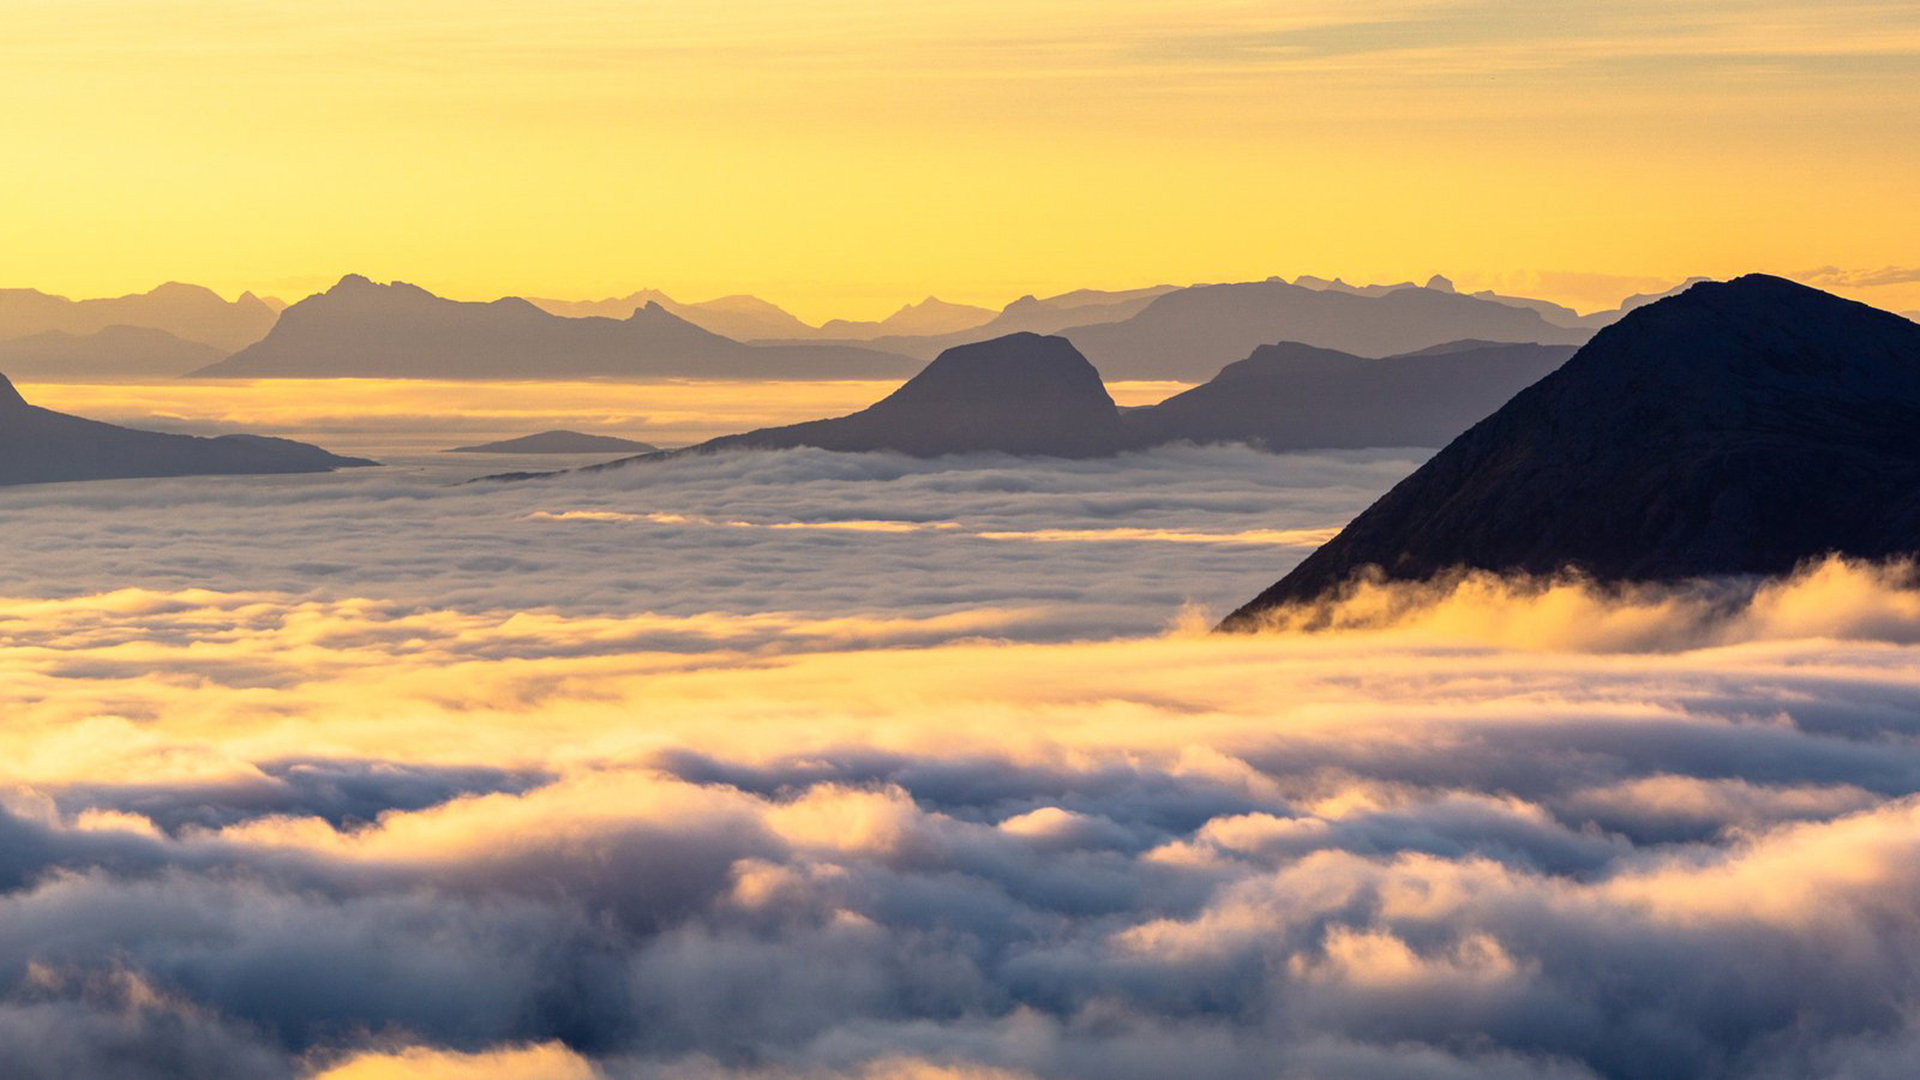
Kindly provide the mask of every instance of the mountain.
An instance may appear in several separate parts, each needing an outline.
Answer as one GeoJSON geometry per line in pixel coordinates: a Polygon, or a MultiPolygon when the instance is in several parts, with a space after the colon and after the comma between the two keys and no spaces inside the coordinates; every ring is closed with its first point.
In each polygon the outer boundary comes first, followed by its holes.
{"type": "Polygon", "coordinates": [[[368,377],[457,379],[624,378],[881,379],[905,377],[915,366],[908,358],[868,349],[817,345],[767,346],[743,344],[702,329],[651,303],[625,319],[557,317],[520,298],[481,303],[449,300],[404,283],[378,284],[351,274],[323,294],[309,297],[287,308],[265,340],[192,374],[210,377],[368,377]]]}
{"type": "Polygon", "coordinates": [[[56,331],[77,335],[91,334],[112,326],[136,326],[163,330],[176,337],[231,352],[260,340],[273,327],[278,314],[275,307],[247,292],[231,303],[204,287],[169,282],[143,294],[78,301],[29,289],[0,289],[0,338],[16,338],[56,331]]]}
{"type": "Polygon", "coordinates": [[[5,377],[0,375],[0,485],[103,479],[211,475],[322,472],[344,467],[374,465],[371,461],[337,456],[311,445],[280,439],[236,434],[212,438],[139,431],[75,417],[29,405],[5,377]]]}
{"type": "Polygon", "coordinates": [[[575,301],[529,298],[528,302],[551,314],[569,317],[600,317],[624,319],[652,304],[657,304],[672,314],[705,330],[739,341],[776,338],[797,338],[815,334],[813,328],[772,303],[749,295],[732,295],[695,303],[682,303],[657,290],[641,290],[622,298],[612,298],[595,301],[575,301]]]}
{"type": "Polygon", "coordinates": [[[1122,419],[1135,439],[1145,446],[1181,440],[1199,443],[1244,442],[1277,452],[1330,448],[1441,447],[1517,393],[1564,363],[1576,351],[1573,346],[1459,342],[1397,357],[1376,360],[1290,342],[1260,347],[1248,358],[1226,366],[1211,381],[1149,407],[1127,411],[1122,419]]]}
{"type": "Polygon", "coordinates": [[[1397,288],[1375,295],[1303,287],[1275,279],[1263,282],[1193,287],[1157,297],[1135,316],[1120,322],[1062,330],[1108,380],[1165,379],[1199,382],[1263,344],[1291,341],[1364,356],[1390,356],[1458,339],[1579,345],[1589,336],[1586,331],[1553,326],[1537,312],[1439,289],[1397,288]]]}
{"type": "Polygon", "coordinates": [[[157,328],[114,325],[84,335],[54,330],[17,338],[0,339],[0,369],[25,380],[54,381],[75,377],[176,377],[223,359],[225,352],[214,347],[184,340],[157,328]]]}
{"type": "Polygon", "coordinates": [[[1126,447],[1128,438],[1115,405],[1092,366],[1065,339],[1026,333],[950,348],[888,397],[855,414],[719,438],[672,454],[679,455],[737,449],[780,449],[810,447],[846,452],[893,451],[921,458],[974,451],[1077,458],[1109,455],[1126,447]]]}
{"type": "Polygon", "coordinates": [[[990,340],[1016,333],[1056,334],[1068,327],[1120,321],[1138,313],[1159,296],[1178,291],[1176,286],[1158,286],[1114,292],[1085,289],[1046,298],[1025,296],[1009,304],[988,321],[964,330],[932,335],[889,335],[856,342],[925,361],[954,346],[990,340]]]}
{"type": "Polygon", "coordinates": [[[823,324],[816,333],[819,337],[829,339],[867,340],[888,336],[926,336],[962,332],[984,325],[996,318],[997,313],[990,309],[967,305],[949,303],[930,296],[917,304],[905,305],[884,320],[869,322],[835,319],[823,324]]]}
{"type": "Polygon", "coordinates": [[[650,444],[628,439],[562,430],[553,430],[490,443],[453,448],[448,453],[552,454],[617,453],[655,453],[660,449],[650,444]]]}
{"type": "Polygon", "coordinates": [[[1778,278],[1753,274],[1727,283],[1699,283],[1682,294],[1643,306],[1600,334],[1569,361],[1465,433],[1349,524],[1344,531],[1222,625],[1246,629],[1266,608],[1325,599],[1368,566],[1392,580],[1422,580],[1456,568],[1546,575],[1573,567],[1601,582],[1677,580],[1702,576],[1776,574],[1830,552],[1875,559],[1920,550],[1920,324],[1778,278]]]}

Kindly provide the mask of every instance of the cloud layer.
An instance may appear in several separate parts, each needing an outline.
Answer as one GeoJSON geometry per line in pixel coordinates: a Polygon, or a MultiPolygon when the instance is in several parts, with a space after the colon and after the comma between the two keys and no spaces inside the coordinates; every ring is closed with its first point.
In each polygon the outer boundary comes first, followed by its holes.
{"type": "Polygon", "coordinates": [[[48,569],[7,579],[1,604],[0,1045],[21,1077],[95,1075],[878,1078],[1898,1076],[1920,1041],[1920,604],[1903,569],[1831,563],[1758,589],[1602,595],[1572,584],[1471,580],[1423,594],[1359,599],[1320,630],[1216,638],[1154,574],[1213,582],[1227,602],[1295,556],[1288,547],[1120,535],[1324,528],[1408,463],[1170,451],[1127,464],[935,464],[797,455],[695,463],[686,473],[497,488],[386,481],[95,487],[8,493],[7,532],[48,569]],[[459,546],[514,563],[463,569],[438,556],[459,546]],[[332,571],[307,575],[280,552],[296,538],[332,571]],[[986,537],[1106,529],[1097,541],[986,537]]]}

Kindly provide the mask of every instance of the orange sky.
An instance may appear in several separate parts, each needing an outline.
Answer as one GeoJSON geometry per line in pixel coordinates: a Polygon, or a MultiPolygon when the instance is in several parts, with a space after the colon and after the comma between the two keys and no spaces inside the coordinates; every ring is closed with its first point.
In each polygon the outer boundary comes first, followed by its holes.
{"type": "Polygon", "coordinates": [[[449,0],[270,5],[234,0],[5,0],[7,33],[0,41],[1,169],[0,282],[85,296],[140,290],[169,278],[298,297],[350,269],[459,296],[615,294],[654,285],[687,299],[751,290],[811,318],[878,315],[921,295],[997,304],[1025,292],[1302,274],[1394,281],[1444,271],[1463,283],[1551,295],[1589,308],[1690,273],[1789,272],[1892,308],[1919,308],[1920,204],[1910,195],[1920,150],[1920,5],[1859,0],[1649,0],[1547,5],[1527,0],[1068,0],[901,6],[874,0],[665,2],[449,0]]]}

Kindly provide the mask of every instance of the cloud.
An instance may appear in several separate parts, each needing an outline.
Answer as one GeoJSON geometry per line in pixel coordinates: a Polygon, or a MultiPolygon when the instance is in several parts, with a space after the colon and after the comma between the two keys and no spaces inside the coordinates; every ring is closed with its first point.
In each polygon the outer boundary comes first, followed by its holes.
{"type": "Polygon", "coordinates": [[[1307,628],[1217,637],[1182,605],[1243,599],[1298,555],[1286,545],[1170,542],[1162,535],[1326,528],[1412,465],[1394,454],[1287,459],[1213,448],[1094,463],[914,462],[882,456],[762,455],[526,485],[452,486],[413,476],[87,486],[0,493],[17,562],[0,601],[0,1043],[23,1076],[579,1075],[599,1078],[1024,1080],[1041,1077],[1552,1077],[1888,1075],[1920,1039],[1920,606],[1910,568],[1827,561],[1780,582],[1633,590],[1471,576],[1430,588],[1367,587],[1307,628]],[[1058,529],[1104,535],[1092,544],[980,538],[1058,529]]]}

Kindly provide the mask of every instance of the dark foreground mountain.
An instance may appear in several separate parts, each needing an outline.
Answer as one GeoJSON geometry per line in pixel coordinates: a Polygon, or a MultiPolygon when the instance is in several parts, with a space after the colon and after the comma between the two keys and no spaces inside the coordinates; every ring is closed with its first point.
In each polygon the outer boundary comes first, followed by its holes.
{"type": "Polygon", "coordinates": [[[1376,295],[1313,289],[1274,280],[1242,284],[1199,286],[1162,295],[1125,321],[1062,330],[1107,380],[1172,379],[1195,382],[1209,378],[1226,364],[1247,357],[1261,345],[1287,340],[1367,357],[1391,356],[1463,339],[1510,343],[1582,344],[1592,332],[1550,324],[1539,312],[1436,288],[1399,288],[1376,295]]]}
{"type": "Polygon", "coordinates": [[[329,290],[288,307],[265,339],[193,374],[210,377],[342,377],[460,379],[642,378],[665,377],[763,379],[886,379],[906,377],[917,365],[911,359],[870,349],[828,345],[759,346],[743,344],[702,329],[651,303],[624,319],[555,316],[518,297],[483,303],[448,300],[403,282],[383,285],[350,274],[329,290]]]}
{"type": "Polygon", "coordinates": [[[648,443],[611,436],[596,435],[564,430],[553,430],[485,444],[453,448],[450,453],[546,454],[627,453],[637,454],[658,452],[659,448],[648,443]]]}
{"type": "Polygon", "coordinates": [[[784,449],[806,447],[849,452],[890,451],[921,457],[977,452],[1081,458],[1114,454],[1129,445],[1119,412],[1093,368],[1064,338],[1022,333],[949,349],[888,397],[857,413],[723,437],[654,458],[739,449],[784,449]]]}
{"type": "Polygon", "coordinates": [[[1183,440],[1198,443],[1243,442],[1273,451],[1400,446],[1441,447],[1527,386],[1557,368],[1576,352],[1573,346],[1459,342],[1399,357],[1372,359],[1296,343],[1262,346],[1246,359],[1227,365],[1213,380],[1150,407],[1130,411],[1122,417],[1133,439],[1144,446],[1183,440]]]}
{"type": "Polygon", "coordinates": [[[185,340],[156,328],[115,325],[85,335],[56,330],[0,341],[0,370],[24,381],[57,381],[72,378],[174,378],[223,359],[225,352],[208,345],[185,340]]]}
{"type": "Polygon", "coordinates": [[[334,455],[315,446],[278,438],[234,434],[213,438],[139,431],[76,417],[29,405],[6,378],[0,375],[0,485],[125,478],[325,472],[344,467],[375,465],[372,461],[334,455]]]}
{"type": "Polygon", "coordinates": [[[1289,574],[1226,620],[1224,628],[1250,628],[1265,609],[1326,599],[1367,567],[1392,580],[1421,580],[1458,568],[1543,575],[1574,568],[1601,582],[1670,581],[1704,576],[1777,574],[1829,553],[1875,558],[1920,552],[1920,327],[1897,316],[1774,277],[1754,275],[1726,283],[1706,283],[1639,309],[1601,333],[1571,360],[1450,444],[1289,574]]]}

